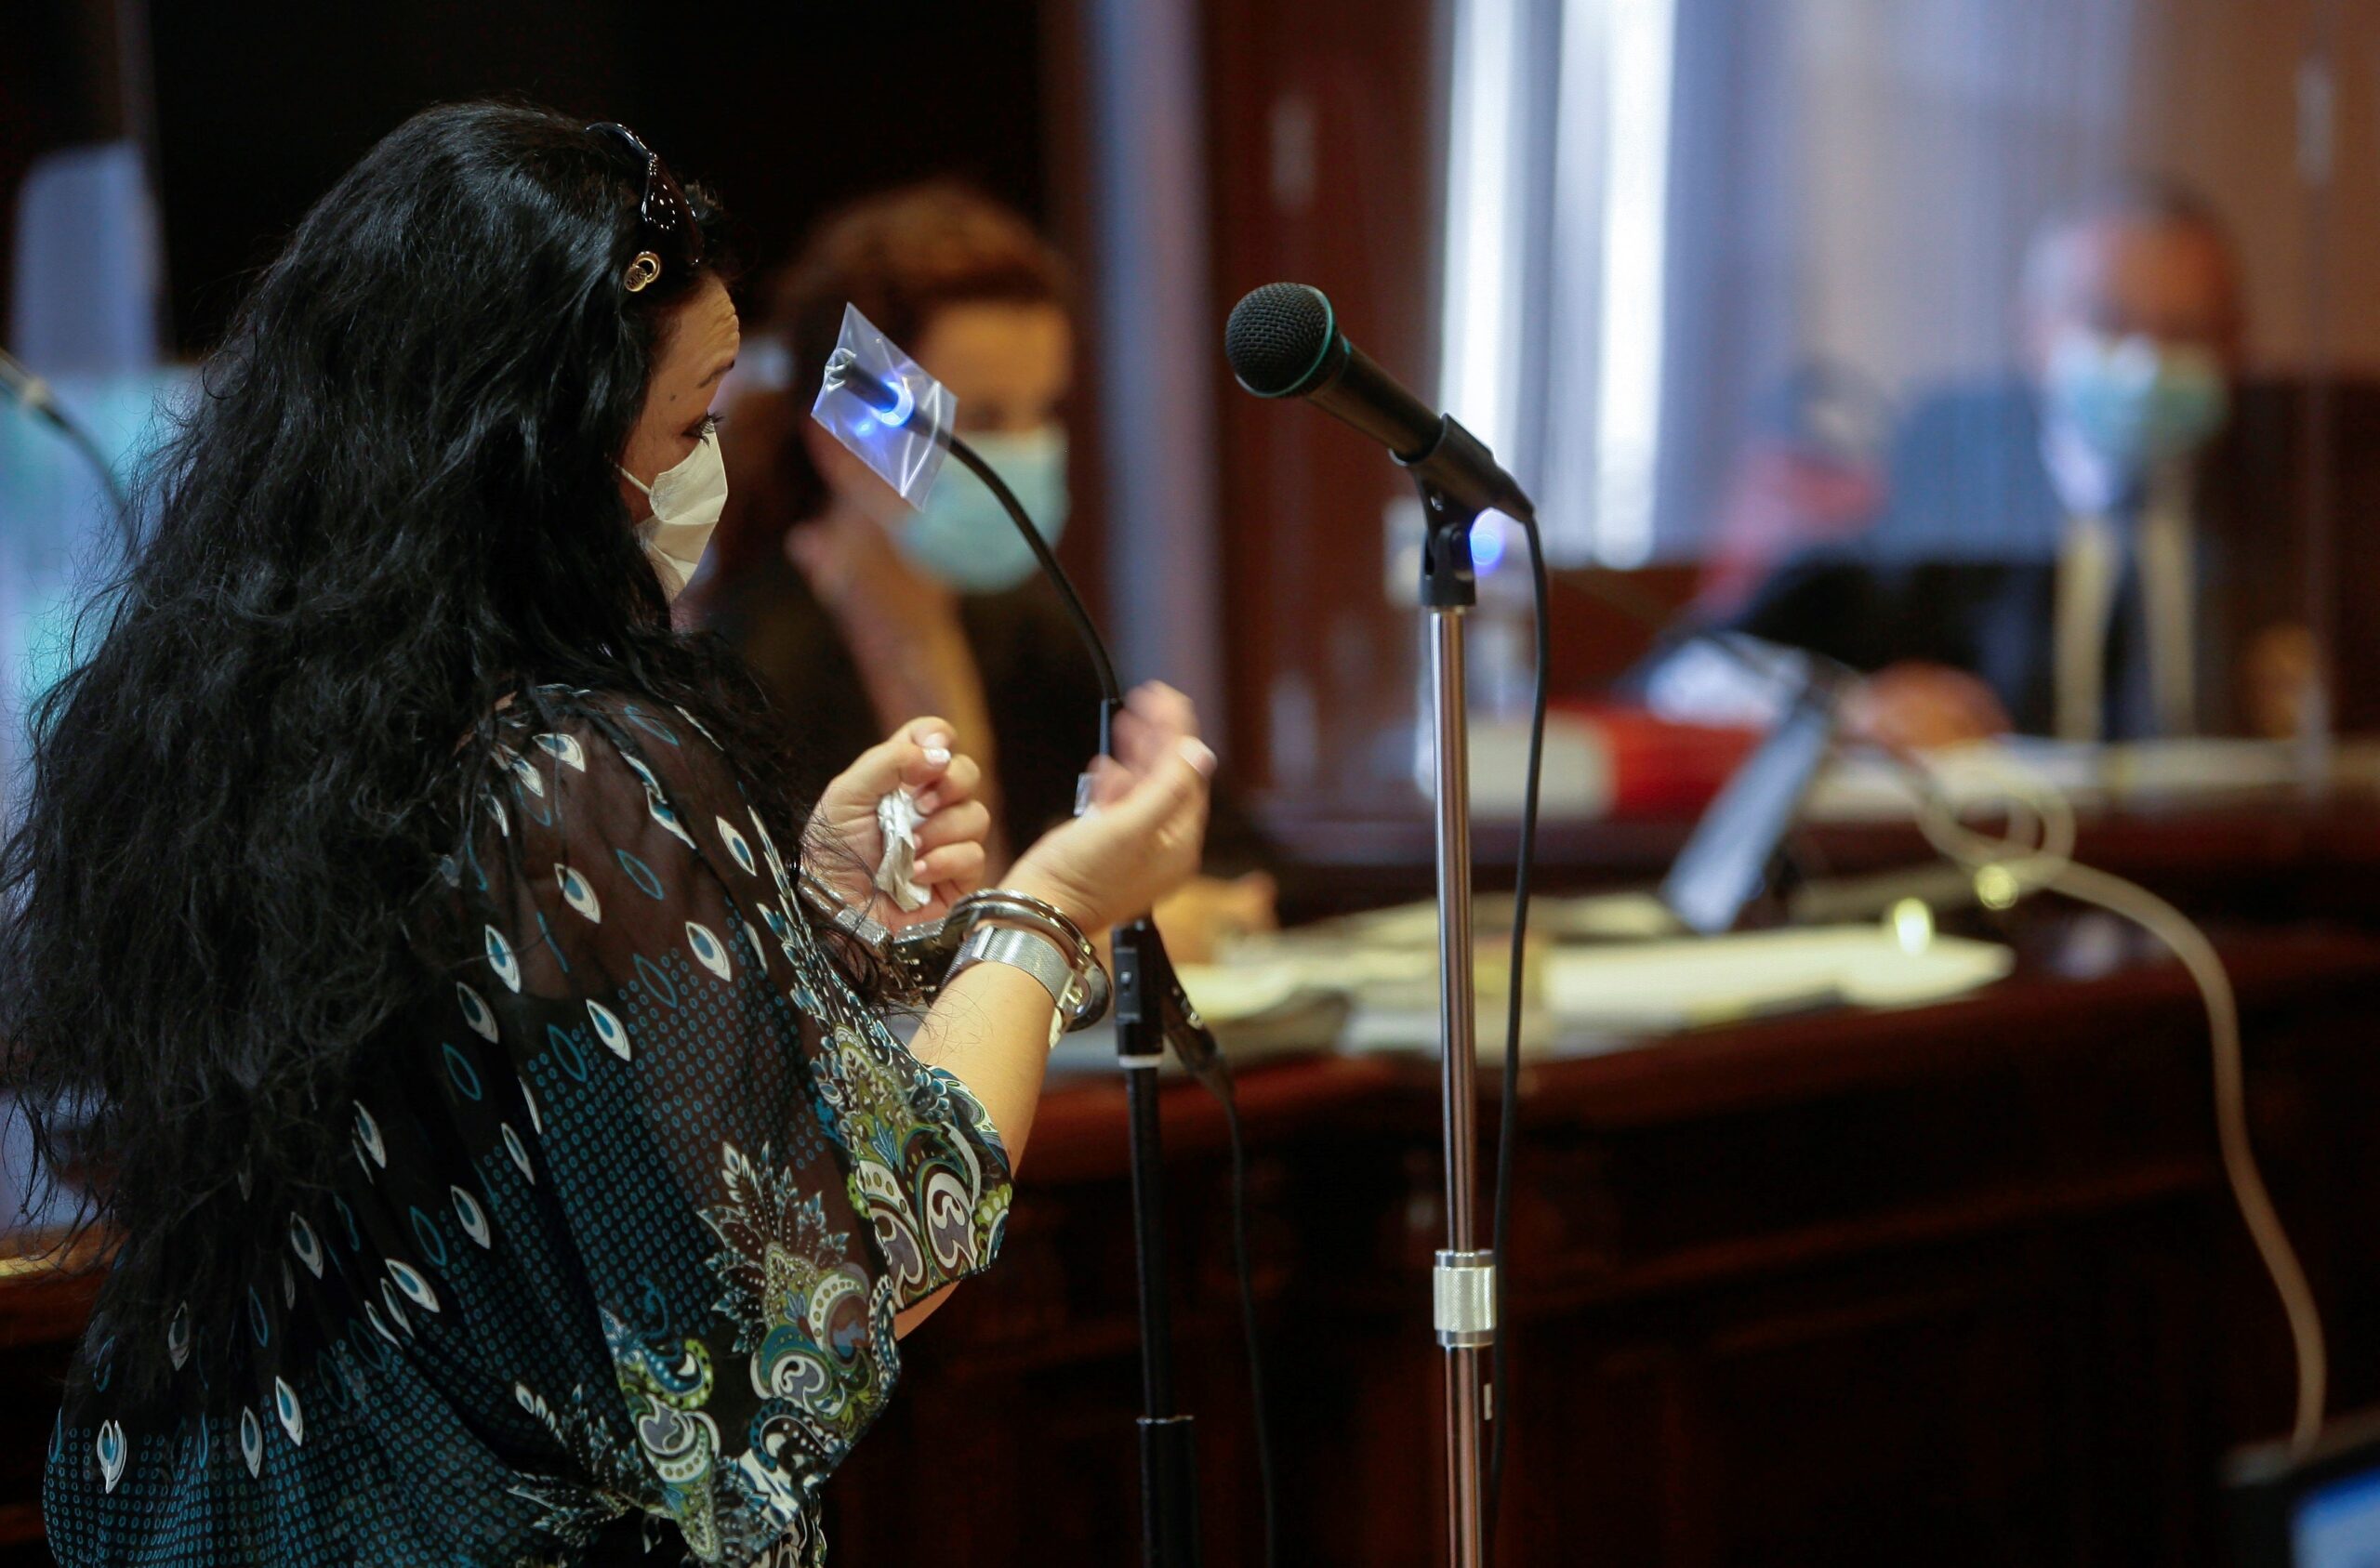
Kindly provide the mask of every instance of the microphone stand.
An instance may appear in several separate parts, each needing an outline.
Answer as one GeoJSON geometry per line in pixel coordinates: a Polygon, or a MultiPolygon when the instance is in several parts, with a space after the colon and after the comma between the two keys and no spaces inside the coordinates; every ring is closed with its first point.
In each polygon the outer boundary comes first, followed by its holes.
{"type": "Polygon", "coordinates": [[[1419,598],[1432,633],[1436,898],[1439,921],[1442,1111],[1448,1234],[1433,1270],[1434,1327],[1444,1356],[1449,1561],[1457,1568],[1485,1568],[1482,1370],[1496,1334],[1496,1274],[1493,1253],[1479,1246],[1475,1225],[1476,1149],[1475,1012],[1464,618],[1477,601],[1470,542],[1471,528],[1484,508],[1416,471],[1426,522],[1419,598]]]}
{"type": "Polygon", "coordinates": [[[1507,1057],[1516,1065],[1522,1013],[1521,982],[1545,709],[1546,599],[1542,550],[1530,501],[1485,444],[1450,416],[1432,411],[1353,346],[1337,328],[1329,299],[1309,286],[1276,283],[1250,292],[1232,310],[1225,348],[1242,385],[1260,397],[1304,397],[1382,444],[1413,477],[1423,506],[1424,540],[1418,601],[1428,617],[1432,646],[1436,897],[1439,929],[1443,1127],[1448,1236],[1433,1269],[1433,1324],[1444,1356],[1448,1559],[1458,1568],[1485,1568],[1488,1522],[1482,1437],[1487,1417],[1483,1363],[1504,1374],[1497,1337],[1499,1253],[1505,1235],[1516,1082],[1507,1082],[1494,1248],[1481,1249],[1476,1226],[1476,1062],[1464,617],[1478,602],[1469,534],[1478,516],[1491,508],[1510,516],[1528,531],[1539,649],[1516,889],[1507,1057]]]}
{"type": "Polygon", "coordinates": [[[1164,1245],[1164,1173],[1158,1104],[1158,1074],[1167,1037],[1161,1008],[1151,1002],[1177,986],[1169,957],[1154,923],[1144,916],[1112,931],[1117,1059],[1126,1086],[1144,1409],[1137,1421],[1142,1478],[1144,1562],[1147,1568],[1193,1568],[1201,1561],[1194,1416],[1176,1408],[1170,1287],[1164,1245]]]}

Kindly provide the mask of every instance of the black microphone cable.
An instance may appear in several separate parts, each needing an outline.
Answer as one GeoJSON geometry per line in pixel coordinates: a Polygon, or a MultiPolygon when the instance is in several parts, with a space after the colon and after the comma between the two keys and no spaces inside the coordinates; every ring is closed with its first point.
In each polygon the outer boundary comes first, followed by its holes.
{"type": "Polygon", "coordinates": [[[48,383],[6,349],[0,348],[0,387],[6,387],[22,408],[49,424],[95,470],[112,507],[121,540],[128,555],[136,544],[131,501],[100,446],[88,431],[60,403],[48,383]]]}
{"type": "Polygon", "coordinates": [[[1534,670],[1509,965],[1507,1026],[1499,1111],[1499,1132],[1493,1182],[1491,1233],[1496,1330],[1490,1351],[1489,1455],[1483,1513],[1486,1555],[1492,1562],[1509,1428],[1512,1424],[1510,1342],[1514,1329],[1507,1308],[1514,1153],[1517,1146],[1526,948],[1540,805],[1543,744],[1548,714],[1551,653],[1549,575],[1540,529],[1533,516],[1518,520],[1529,556],[1533,600],[1534,670]]]}

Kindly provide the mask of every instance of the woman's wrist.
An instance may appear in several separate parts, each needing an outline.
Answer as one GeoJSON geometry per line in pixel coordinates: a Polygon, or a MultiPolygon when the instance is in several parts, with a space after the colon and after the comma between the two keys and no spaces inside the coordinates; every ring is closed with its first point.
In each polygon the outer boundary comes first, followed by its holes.
{"type": "Polygon", "coordinates": [[[1054,878],[1038,874],[1028,863],[1020,863],[1012,868],[1003,884],[1007,889],[1053,907],[1087,933],[1103,927],[1107,923],[1098,917],[1089,900],[1054,878]]]}
{"type": "Polygon", "coordinates": [[[1078,967],[1076,955],[1044,930],[998,921],[985,921],[971,930],[944,982],[945,989],[967,974],[987,966],[1012,968],[1034,980],[1051,1007],[1048,1043],[1051,1047],[1070,1028],[1079,1026],[1082,1010],[1077,1003],[1085,991],[1084,971],[1078,967]]]}
{"type": "Polygon", "coordinates": [[[866,910],[873,903],[874,888],[860,862],[851,852],[840,849],[831,831],[814,818],[800,837],[795,868],[797,876],[808,876],[845,904],[866,910]]]}
{"type": "Polygon", "coordinates": [[[945,982],[976,963],[991,961],[1025,968],[1040,979],[1061,1011],[1061,1029],[1080,1029],[1094,1023],[1105,1013],[1113,990],[1096,942],[1060,904],[1013,885],[1017,879],[1012,876],[1008,887],[978,889],[958,900],[946,920],[937,923],[936,947],[955,940],[959,943],[945,982]]]}

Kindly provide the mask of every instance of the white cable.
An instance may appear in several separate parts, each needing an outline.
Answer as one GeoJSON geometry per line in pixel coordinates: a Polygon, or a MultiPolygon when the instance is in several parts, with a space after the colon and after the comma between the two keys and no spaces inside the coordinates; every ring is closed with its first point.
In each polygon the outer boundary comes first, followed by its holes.
{"type": "Polygon", "coordinates": [[[2197,982],[2208,1012],[2214,1070],[2216,1119],[2223,1163],[2237,1205],[2286,1312],[2297,1366],[2296,1412],[2291,1440],[2294,1454],[2307,1453],[2320,1434],[2326,1403],[2327,1363],[2323,1328],[2310,1285],[2268,1193],[2251,1144],[2245,1102],[2243,1059],[2236,996],[2217,953],[2203,932],[2176,908],[2136,884],[2082,866],[2069,865],[2049,884],[2056,890],[2133,921],[2170,948],[2197,982]]]}
{"type": "MultiPolygon", "coordinates": [[[[2077,828],[2072,804],[2050,782],[2003,758],[1992,782],[2007,790],[2008,802],[2033,816],[2038,832],[1996,838],[1965,826],[1932,786],[1920,793],[1917,823],[1936,850],[1974,874],[1994,867],[2013,876],[2017,890],[2050,889],[2132,922],[2162,944],[2182,963],[2201,993],[2208,1019],[2219,1149],[2233,1198],[2284,1310],[2295,1356],[2297,1385],[2291,1449],[2303,1456],[2320,1435],[2327,1401],[2327,1355],[2323,1327],[2311,1287],[2266,1186],[2251,1141],[2245,1100],[2243,1055],[2236,995],[2216,949],[2200,928],[2174,905],[2135,883],[2072,862],[2077,828]]],[[[1929,763],[1905,756],[1924,772],[1929,787],[1938,776],[1929,763]]]]}

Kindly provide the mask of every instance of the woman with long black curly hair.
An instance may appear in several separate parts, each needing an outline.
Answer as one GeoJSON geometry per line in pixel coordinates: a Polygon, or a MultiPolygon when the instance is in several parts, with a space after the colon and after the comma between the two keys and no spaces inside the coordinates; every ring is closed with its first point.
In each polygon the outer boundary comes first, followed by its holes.
{"type": "Polygon", "coordinates": [[[899,1366],[895,1338],[996,1249],[1058,1005],[1084,961],[1062,938],[1147,907],[1195,868],[1212,759],[1178,695],[1138,692],[1092,814],[1053,831],[1017,862],[1004,929],[952,973],[906,1048],[885,1030],[875,972],[837,933],[833,899],[893,922],[942,915],[981,877],[986,815],[942,721],[921,718],[865,754],[808,808],[787,794],[787,746],[734,660],[671,632],[668,616],[724,494],[707,401],[736,352],[715,209],[622,128],[482,104],[427,112],[389,136],[313,209],[254,291],[157,472],[139,549],[95,605],[82,659],[40,705],[30,786],[0,874],[0,1038],[46,1162],[89,1172],[114,1258],[51,1446],[45,1513],[65,1563],[591,1562],[670,1544],[700,1562],[818,1561],[817,1489],[884,1403],[899,1366]],[[931,901],[906,917],[875,898],[879,800],[906,789],[923,816],[913,875],[931,901]]]}

